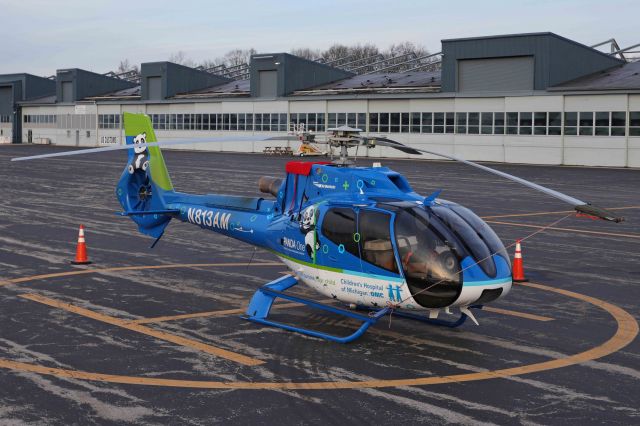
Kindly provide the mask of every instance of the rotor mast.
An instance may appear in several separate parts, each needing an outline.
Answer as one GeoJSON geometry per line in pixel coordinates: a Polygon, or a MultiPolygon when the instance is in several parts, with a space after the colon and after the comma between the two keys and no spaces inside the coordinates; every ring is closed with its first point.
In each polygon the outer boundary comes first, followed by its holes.
{"type": "Polygon", "coordinates": [[[360,136],[361,129],[347,126],[339,126],[341,127],[327,129],[328,134],[327,138],[327,142],[330,146],[335,147],[340,149],[339,158],[333,160],[332,163],[340,167],[349,167],[355,164],[354,160],[349,159],[348,152],[348,148],[356,147],[362,144],[362,139],[360,136]]]}

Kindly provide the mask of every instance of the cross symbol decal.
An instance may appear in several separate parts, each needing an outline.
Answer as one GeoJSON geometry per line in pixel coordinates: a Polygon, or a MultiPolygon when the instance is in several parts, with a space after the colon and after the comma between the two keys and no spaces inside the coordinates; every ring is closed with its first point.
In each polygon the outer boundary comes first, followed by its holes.
{"type": "Polygon", "coordinates": [[[348,190],[349,186],[350,186],[349,183],[345,180],[343,185],[342,185],[345,191],[348,190]]]}

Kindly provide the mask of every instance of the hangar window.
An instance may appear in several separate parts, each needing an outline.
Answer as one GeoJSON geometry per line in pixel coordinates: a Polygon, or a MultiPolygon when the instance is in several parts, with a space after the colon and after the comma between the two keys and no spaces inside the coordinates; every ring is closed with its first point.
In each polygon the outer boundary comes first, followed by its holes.
{"type": "Polygon", "coordinates": [[[533,117],[534,121],[534,135],[547,135],[547,112],[535,112],[533,117]]]}
{"type": "Polygon", "coordinates": [[[497,134],[504,134],[505,117],[505,113],[503,112],[495,112],[494,115],[494,133],[497,134]]]}
{"type": "MultiPolygon", "coordinates": [[[[320,131],[324,131],[324,113],[292,113],[290,115],[291,129],[293,130],[295,126],[299,126],[303,124],[305,129],[313,132],[320,131]]],[[[283,123],[286,119],[286,115],[281,115],[280,124],[281,128],[283,123]]]]}
{"type": "MultiPolygon", "coordinates": [[[[328,128],[337,127],[347,125],[347,126],[360,128],[365,131],[366,127],[366,113],[329,113],[327,122],[328,128]]],[[[318,123],[322,124],[321,130],[317,131],[324,131],[324,114],[318,113],[317,115],[318,123]]],[[[370,113],[370,120],[375,120],[379,113],[370,113]]],[[[373,132],[378,130],[369,130],[373,132]]],[[[385,114],[389,113],[382,113],[385,114]]]]}
{"type": "Polygon", "coordinates": [[[401,113],[401,127],[400,131],[403,133],[408,133],[410,129],[409,126],[409,113],[401,113]]]}
{"type": "Polygon", "coordinates": [[[509,112],[505,115],[507,115],[507,129],[506,133],[514,135],[518,134],[518,113],[516,112],[509,112]]]}
{"type": "Polygon", "coordinates": [[[579,112],[579,135],[593,135],[593,130],[594,112],[579,112]]]}
{"type": "Polygon", "coordinates": [[[446,133],[454,133],[455,127],[455,114],[452,112],[447,112],[445,116],[446,125],[445,129],[446,133]]]}
{"type": "Polygon", "coordinates": [[[385,133],[389,132],[389,114],[387,113],[380,113],[379,116],[379,131],[385,133]]]}
{"type": "Polygon", "coordinates": [[[410,117],[411,125],[410,131],[413,133],[420,133],[421,130],[420,125],[420,118],[421,114],[419,113],[413,112],[410,117]]]}
{"type": "Polygon", "coordinates": [[[434,133],[444,133],[444,113],[435,113],[433,114],[434,118],[434,133]]]}
{"type": "Polygon", "coordinates": [[[260,114],[255,114],[254,117],[254,130],[257,131],[262,131],[263,129],[262,116],[264,115],[260,114]]]}
{"type": "Polygon", "coordinates": [[[531,135],[532,133],[532,115],[534,115],[530,112],[520,112],[519,125],[520,126],[519,133],[521,135],[531,135]]]}
{"type": "Polygon", "coordinates": [[[564,135],[577,135],[577,112],[564,112],[564,135]]]}
{"type": "Polygon", "coordinates": [[[595,136],[609,136],[610,129],[610,112],[605,112],[600,111],[595,113],[595,136]]]}
{"type": "Polygon", "coordinates": [[[245,131],[247,130],[246,121],[246,114],[242,113],[240,114],[238,114],[237,121],[237,129],[240,131],[245,131]]]}
{"type": "MultiPolygon", "coordinates": [[[[120,114],[98,114],[98,128],[105,129],[120,129],[120,114]]],[[[66,128],[73,127],[77,127],[68,121],[72,121],[67,119],[62,127],[66,128]]]]}
{"type": "Polygon", "coordinates": [[[632,136],[640,136],[640,112],[635,111],[637,112],[630,112],[629,115],[629,135],[632,136]]]}
{"type": "Polygon", "coordinates": [[[355,127],[357,126],[356,121],[356,114],[354,113],[347,113],[347,123],[346,121],[347,126],[351,127],[355,127]]]}
{"type": "Polygon", "coordinates": [[[611,113],[611,136],[625,136],[626,116],[626,111],[615,111],[611,113]]]}
{"type": "Polygon", "coordinates": [[[376,113],[370,113],[369,116],[369,132],[378,132],[379,130],[379,115],[376,113]]]}
{"type": "Polygon", "coordinates": [[[457,112],[456,115],[456,133],[459,134],[466,134],[467,132],[467,113],[465,112],[457,112]]]}
{"type": "Polygon", "coordinates": [[[433,114],[430,112],[426,113],[422,113],[422,118],[421,125],[422,133],[433,133],[433,114]]]}
{"type": "Polygon", "coordinates": [[[357,127],[363,130],[366,130],[366,113],[357,113],[357,127]]]}
{"type": "Polygon", "coordinates": [[[482,112],[481,115],[481,134],[492,134],[493,132],[492,124],[493,122],[493,113],[489,112],[482,112]]]}
{"type": "Polygon", "coordinates": [[[561,124],[562,126],[561,117],[561,112],[548,112],[548,135],[561,135],[561,124]]]}
{"type": "Polygon", "coordinates": [[[468,115],[468,134],[479,134],[480,114],[476,112],[470,112],[468,115]]]}
{"type": "Polygon", "coordinates": [[[337,115],[334,113],[329,113],[328,116],[328,126],[329,128],[333,128],[337,126],[336,125],[337,115]]]}
{"type": "Polygon", "coordinates": [[[400,131],[400,113],[391,113],[390,116],[390,121],[389,132],[392,133],[399,133],[400,131]]]}

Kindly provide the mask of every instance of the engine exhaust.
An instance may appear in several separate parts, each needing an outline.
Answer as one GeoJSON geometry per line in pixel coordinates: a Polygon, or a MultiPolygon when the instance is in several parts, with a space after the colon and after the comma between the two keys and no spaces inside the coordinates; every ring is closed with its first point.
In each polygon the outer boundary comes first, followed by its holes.
{"type": "Polygon", "coordinates": [[[260,177],[258,184],[260,192],[270,194],[277,198],[278,192],[282,183],[282,179],[280,178],[265,176],[260,177]]]}

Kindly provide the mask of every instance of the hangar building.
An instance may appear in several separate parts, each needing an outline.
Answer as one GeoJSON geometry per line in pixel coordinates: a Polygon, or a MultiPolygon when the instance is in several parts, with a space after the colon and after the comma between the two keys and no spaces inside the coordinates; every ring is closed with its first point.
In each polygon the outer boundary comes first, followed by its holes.
{"type": "MultiPolygon", "coordinates": [[[[286,134],[292,125],[303,123],[310,131],[321,132],[328,128],[345,124],[363,129],[368,135],[383,135],[407,144],[476,160],[516,163],[640,167],[640,62],[627,61],[619,51],[608,54],[552,33],[535,33],[443,40],[436,67],[417,67],[394,73],[392,67],[363,74],[353,67],[307,60],[284,53],[253,55],[245,73],[235,78],[168,62],[142,63],[138,81],[76,69],[58,69],[55,78],[47,79],[27,74],[0,75],[0,141],[18,143],[49,143],[66,146],[94,146],[123,143],[122,116],[123,111],[148,113],[159,138],[201,138],[209,136],[286,134]]],[[[286,145],[294,142],[253,142],[202,143],[189,148],[224,151],[262,152],[265,146],[286,145]]],[[[378,146],[365,152],[370,157],[402,157],[404,153],[378,146]]]]}

